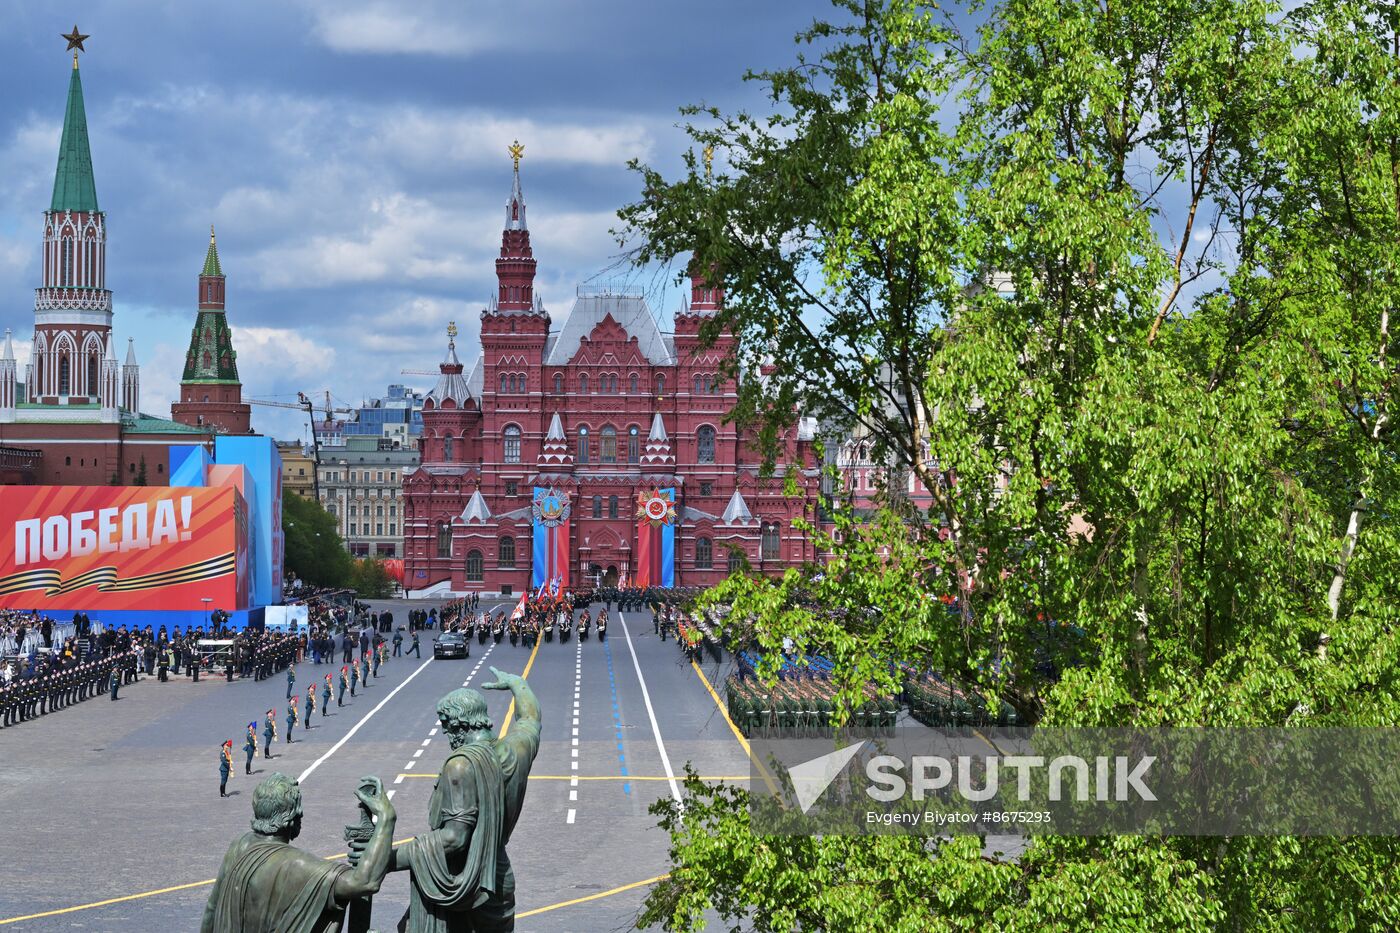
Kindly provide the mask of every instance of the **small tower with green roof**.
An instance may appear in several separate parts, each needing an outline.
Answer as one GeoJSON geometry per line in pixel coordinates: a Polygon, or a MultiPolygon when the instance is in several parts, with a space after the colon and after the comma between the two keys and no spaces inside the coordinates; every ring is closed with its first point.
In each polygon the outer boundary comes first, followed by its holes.
{"type": "Polygon", "coordinates": [[[225,312],[225,280],[218,254],[215,232],[211,225],[209,242],[203,267],[198,280],[198,311],[187,354],[181,385],[181,400],[172,405],[172,420],[194,427],[212,428],[220,433],[247,434],[250,428],[250,406],[241,400],[241,387],[231,335],[225,312]]]}

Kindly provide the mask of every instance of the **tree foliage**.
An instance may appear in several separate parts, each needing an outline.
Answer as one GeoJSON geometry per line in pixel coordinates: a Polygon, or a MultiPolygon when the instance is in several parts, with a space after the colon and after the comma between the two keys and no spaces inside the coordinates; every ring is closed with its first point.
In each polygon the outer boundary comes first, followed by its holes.
{"type": "Polygon", "coordinates": [[[316,587],[342,587],[350,585],[352,561],[340,537],[336,520],[318,502],[284,489],[283,497],[282,520],[285,538],[284,551],[284,567],[305,582],[316,587]]]}
{"type": "Polygon", "coordinates": [[[385,599],[393,595],[394,582],[383,560],[375,558],[364,558],[353,561],[350,573],[350,585],[361,599],[385,599]]]}
{"type": "MultiPolygon", "coordinates": [[[[767,86],[771,108],[762,115],[690,108],[696,147],[714,147],[713,179],[695,161],[674,181],[640,164],[642,197],[620,213],[639,262],[689,260],[722,276],[727,305],[706,332],[733,331],[746,367],[771,354],[787,363],[766,381],[745,381],[734,417],[773,442],[800,410],[869,434],[886,463],[908,467],[934,504],[924,515],[894,504],[869,525],[838,511],[828,565],[771,581],[736,575],[714,592],[770,650],[787,637],[832,657],[849,696],[866,680],[894,687],[885,659],[928,664],[965,688],[1007,700],[1027,721],[1058,725],[1396,725],[1400,710],[1396,588],[1400,548],[1390,316],[1400,294],[1400,15],[1390,3],[1342,2],[1290,8],[1255,0],[1005,0],[978,12],[975,29],[911,0],[837,0],[835,20],[804,31],[793,67],[749,76],[767,86]]],[[[741,793],[704,792],[684,812],[660,806],[673,837],[673,877],[650,898],[647,918],[690,930],[706,906],[764,929],[1177,928],[1390,929],[1400,923],[1400,847],[1385,839],[1040,839],[1014,863],[987,863],[972,842],[748,838],[741,793]]]]}

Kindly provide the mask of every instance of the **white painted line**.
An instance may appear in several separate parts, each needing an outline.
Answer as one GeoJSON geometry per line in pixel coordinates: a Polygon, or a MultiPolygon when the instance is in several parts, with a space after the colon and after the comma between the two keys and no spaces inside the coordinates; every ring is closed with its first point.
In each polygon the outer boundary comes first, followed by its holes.
{"type": "Polygon", "coordinates": [[[569,795],[569,800],[572,802],[576,802],[578,798],[578,790],[570,790],[569,795]]]}
{"type": "Polygon", "coordinates": [[[573,705],[575,710],[579,709],[579,704],[578,700],[575,700],[573,705]]]}
{"type": "Polygon", "coordinates": [[[433,727],[435,728],[430,729],[429,736],[431,737],[436,735],[438,731],[438,727],[433,727]]]}
{"type": "Polygon", "coordinates": [[[575,747],[571,749],[571,757],[577,758],[579,754],[579,748],[575,747]]]}
{"type": "Polygon", "coordinates": [[[570,781],[570,787],[578,787],[578,776],[574,775],[576,776],[571,776],[570,781]]]}
{"type": "MultiPolygon", "coordinates": [[[[577,735],[575,735],[571,740],[572,746],[578,746],[579,742],[577,735]]],[[[578,730],[573,730],[576,732],[578,730]]]]}
{"type": "Polygon", "coordinates": [[[624,615],[620,612],[617,619],[621,624],[642,692],[645,706],[650,719],[653,733],[672,794],[677,803],[683,803],[672,765],[666,751],[649,693],[624,615]]]}
{"type": "Polygon", "coordinates": [[[576,760],[571,762],[571,770],[578,770],[579,763],[576,760]]]}
{"type": "Polygon", "coordinates": [[[566,824],[574,824],[576,813],[576,809],[570,808],[567,813],[566,820],[566,824]]]}
{"type": "Polygon", "coordinates": [[[430,737],[429,739],[426,739],[421,743],[423,747],[426,747],[430,745],[431,741],[430,737]]]}
{"type": "Polygon", "coordinates": [[[396,791],[391,789],[387,793],[387,798],[392,799],[396,791]]]}
{"type": "Polygon", "coordinates": [[[578,736],[579,734],[579,730],[577,726],[575,726],[572,730],[572,735],[574,736],[578,736]]]}
{"type": "Polygon", "coordinates": [[[368,713],[348,731],[346,735],[342,738],[304,770],[298,778],[298,783],[302,783],[322,764],[349,741],[369,719],[393,699],[395,695],[428,666],[434,660],[430,656],[415,670],[390,692],[368,713]]]}
{"type": "Polygon", "coordinates": [[[411,760],[404,765],[404,770],[410,770],[416,765],[417,761],[415,760],[411,760]]]}
{"type": "Polygon", "coordinates": [[[412,754],[415,759],[421,757],[424,751],[421,747],[412,754]]]}
{"type": "Polygon", "coordinates": [[[399,784],[403,782],[404,778],[404,774],[399,774],[396,778],[394,782],[395,784],[399,784]]]}

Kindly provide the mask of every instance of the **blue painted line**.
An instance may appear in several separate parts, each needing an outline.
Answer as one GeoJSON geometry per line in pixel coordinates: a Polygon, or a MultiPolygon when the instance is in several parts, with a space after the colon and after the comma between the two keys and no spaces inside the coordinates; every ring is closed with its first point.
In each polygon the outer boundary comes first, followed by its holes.
{"type": "MultiPolygon", "coordinates": [[[[622,775],[627,775],[628,771],[625,762],[625,755],[619,710],[619,704],[610,646],[610,642],[604,641],[605,656],[607,665],[613,711],[613,716],[617,741],[619,766],[622,775]]],[[[630,782],[623,782],[624,794],[630,797],[630,782]]]]}

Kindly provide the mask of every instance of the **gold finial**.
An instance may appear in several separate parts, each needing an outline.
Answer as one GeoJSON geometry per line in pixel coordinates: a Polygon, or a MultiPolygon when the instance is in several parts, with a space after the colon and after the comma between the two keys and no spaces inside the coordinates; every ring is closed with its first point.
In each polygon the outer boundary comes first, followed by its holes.
{"type": "Polygon", "coordinates": [[[449,321],[447,328],[447,333],[450,339],[454,339],[458,332],[455,321],[449,321]]]}
{"type": "Polygon", "coordinates": [[[705,173],[707,182],[712,179],[712,165],[714,153],[714,149],[713,145],[706,145],[703,150],[703,158],[705,166],[705,173]]]}
{"type": "Polygon", "coordinates": [[[210,229],[210,234],[211,244],[215,243],[215,229],[212,223],[210,229]]]}
{"type": "Polygon", "coordinates": [[[513,161],[514,170],[518,172],[519,163],[524,154],[524,146],[519,143],[518,138],[508,147],[508,151],[513,161]]]}

